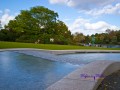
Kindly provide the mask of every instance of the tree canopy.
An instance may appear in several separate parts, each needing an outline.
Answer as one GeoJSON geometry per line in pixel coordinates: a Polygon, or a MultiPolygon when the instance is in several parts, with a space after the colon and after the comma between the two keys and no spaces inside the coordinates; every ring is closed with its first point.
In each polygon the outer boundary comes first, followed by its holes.
{"type": "Polygon", "coordinates": [[[8,29],[8,31],[13,32],[15,32],[17,37],[15,41],[26,42],[35,42],[39,40],[39,43],[61,43],[62,45],[64,41],[67,45],[69,41],[69,40],[66,40],[65,42],[65,38],[67,39],[68,36],[68,39],[71,35],[71,32],[69,31],[67,27],[62,21],[58,20],[58,13],[57,13],[42,6],[36,6],[38,7],[33,7],[29,10],[21,10],[21,13],[19,15],[15,17],[15,19],[10,21],[6,27],[5,25],[5,29],[8,29]],[[55,39],[54,40],[54,42],[51,42],[50,39],[51,38],[55,39]]]}

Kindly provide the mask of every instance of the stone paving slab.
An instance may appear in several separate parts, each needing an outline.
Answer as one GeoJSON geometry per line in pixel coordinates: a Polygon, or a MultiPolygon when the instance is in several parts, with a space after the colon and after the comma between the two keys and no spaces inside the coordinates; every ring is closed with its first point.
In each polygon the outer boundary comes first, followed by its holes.
{"type": "Polygon", "coordinates": [[[70,79],[63,79],[59,81],[53,85],[46,89],[49,90],[93,90],[88,88],[92,86],[93,88],[95,84],[93,83],[95,82],[85,81],[76,80],[72,79],[74,80],[70,79]]]}

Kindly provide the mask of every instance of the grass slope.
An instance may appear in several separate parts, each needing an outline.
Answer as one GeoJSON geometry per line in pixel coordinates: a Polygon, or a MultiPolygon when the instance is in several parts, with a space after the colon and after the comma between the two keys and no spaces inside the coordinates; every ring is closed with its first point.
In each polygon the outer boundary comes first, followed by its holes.
{"type": "Polygon", "coordinates": [[[77,49],[81,50],[79,49],[88,49],[97,50],[95,49],[102,50],[120,50],[120,48],[107,48],[93,47],[77,46],[69,45],[62,45],[48,44],[39,44],[29,43],[25,43],[11,42],[0,42],[0,49],[13,48],[32,48],[43,49],[56,50],[71,50],[75,49],[73,50],[77,49]]]}

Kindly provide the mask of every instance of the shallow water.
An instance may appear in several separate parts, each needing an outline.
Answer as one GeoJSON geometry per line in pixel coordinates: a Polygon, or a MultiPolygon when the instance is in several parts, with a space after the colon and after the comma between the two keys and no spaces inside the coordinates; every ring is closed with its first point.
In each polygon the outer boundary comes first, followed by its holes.
{"type": "Polygon", "coordinates": [[[0,52],[0,90],[43,90],[49,86],[62,78],[66,75],[71,72],[77,68],[78,68],[78,66],[67,63],[54,62],[54,61],[47,60],[36,57],[35,57],[28,55],[12,52],[4,51],[6,52],[0,52]]]}
{"type": "Polygon", "coordinates": [[[59,55],[62,57],[68,58],[79,61],[80,62],[82,63],[80,64],[84,63],[82,64],[88,63],[99,60],[109,60],[116,61],[120,61],[120,53],[77,53],[75,54],[71,54],[59,55]]]}

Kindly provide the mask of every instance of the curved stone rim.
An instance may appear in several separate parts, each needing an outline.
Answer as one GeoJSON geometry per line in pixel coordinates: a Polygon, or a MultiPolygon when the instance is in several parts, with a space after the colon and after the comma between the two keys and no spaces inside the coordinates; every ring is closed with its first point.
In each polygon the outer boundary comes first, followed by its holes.
{"type": "MultiPolygon", "coordinates": [[[[119,70],[120,70],[120,62],[113,62],[107,66],[103,71],[102,74],[106,76],[107,76],[119,70]]],[[[103,80],[104,79],[98,79],[98,80],[95,85],[93,90],[96,90],[103,80]]]]}
{"type": "Polygon", "coordinates": [[[66,76],[62,79],[50,86],[45,90],[96,90],[104,78],[102,79],[99,78],[95,80],[93,78],[89,79],[85,79],[87,80],[79,78],[79,76],[81,73],[85,73],[89,75],[93,74],[91,75],[93,75],[99,72],[99,74],[103,74],[103,75],[107,76],[114,72],[118,70],[120,70],[120,62],[117,62],[104,60],[103,62],[97,61],[91,63],[85,66],[74,71],[66,76]],[[93,69],[95,68],[96,70],[93,69]]]}

